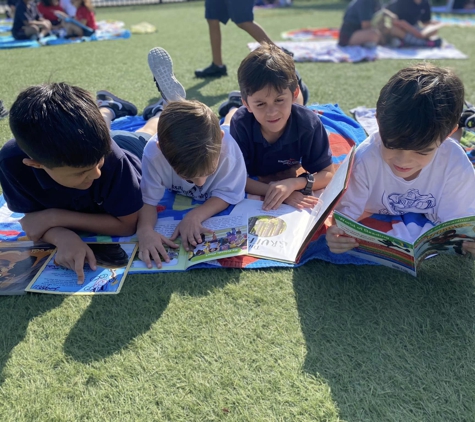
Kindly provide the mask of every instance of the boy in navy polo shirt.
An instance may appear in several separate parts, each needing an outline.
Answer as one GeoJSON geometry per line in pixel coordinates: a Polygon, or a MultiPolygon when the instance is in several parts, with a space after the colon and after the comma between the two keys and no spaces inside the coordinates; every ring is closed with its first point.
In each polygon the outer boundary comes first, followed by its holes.
{"type": "Polygon", "coordinates": [[[273,45],[264,44],[249,54],[242,62],[238,71],[238,80],[244,106],[237,109],[231,120],[230,131],[242,151],[249,176],[246,185],[246,192],[264,197],[263,210],[276,209],[284,202],[297,208],[312,208],[318,200],[311,195],[312,191],[326,187],[334,173],[332,162],[332,156],[326,131],[317,115],[312,111],[295,103],[299,90],[293,59],[279,48],[273,45]]]}
{"type": "MultiPolygon", "coordinates": [[[[117,117],[138,114],[135,106],[118,98],[106,91],[100,91],[98,96],[99,108],[92,96],[83,89],[63,83],[52,83],[28,88],[19,94],[10,111],[10,127],[15,138],[7,142],[0,151],[0,180],[7,205],[13,211],[27,214],[20,222],[27,235],[33,240],[41,239],[58,247],[56,262],[77,272],[79,284],[84,280],[83,266],[86,260],[93,269],[97,265],[94,253],[73,230],[83,230],[107,235],[126,236],[135,233],[139,210],[143,205],[140,187],[141,171],[140,155],[147,141],[154,133],[146,128],[136,133],[119,133],[111,139],[108,122],[117,117]],[[133,146],[133,137],[140,146],[133,146]]],[[[150,123],[156,131],[156,121],[150,123]]]]}

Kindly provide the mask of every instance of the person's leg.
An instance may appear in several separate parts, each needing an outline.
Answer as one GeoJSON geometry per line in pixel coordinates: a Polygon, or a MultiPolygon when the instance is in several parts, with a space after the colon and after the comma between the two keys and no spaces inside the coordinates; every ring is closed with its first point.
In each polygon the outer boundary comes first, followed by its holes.
{"type": "Polygon", "coordinates": [[[350,37],[348,45],[355,45],[374,44],[378,44],[381,38],[380,32],[376,29],[365,29],[363,30],[359,30],[354,32],[350,37]]]}
{"type": "Polygon", "coordinates": [[[248,22],[236,23],[237,26],[245,31],[258,42],[261,43],[266,42],[270,44],[274,44],[262,27],[257,23],[253,21],[246,21],[248,22]]]}
{"type": "Polygon", "coordinates": [[[229,19],[227,0],[205,0],[205,17],[208,23],[210,41],[212,56],[212,63],[208,67],[201,69],[197,69],[195,72],[195,76],[200,78],[211,77],[219,77],[228,75],[226,67],[223,63],[222,54],[222,43],[220,26],[220,22],[226,24],[229,19]]]}
{"type": "MultiPolygon", "coordinates": [[[[39,36],[40,32],[40,28],[35,25],[24,25],[22,29],[22,33],[23,33],[26,39],[27,39],[33,36],[39,36]]],[[[21,38],[16,38],[19,39],[21,38]]]]}
{"type": "Polygon", "coordinates": [[[230,125],[231,120],[235,113],[238,109],[239,108],[233,107],[228,111],[228,112],[225,117],[225,119],[222,124],[223,125],[230,125]]]}

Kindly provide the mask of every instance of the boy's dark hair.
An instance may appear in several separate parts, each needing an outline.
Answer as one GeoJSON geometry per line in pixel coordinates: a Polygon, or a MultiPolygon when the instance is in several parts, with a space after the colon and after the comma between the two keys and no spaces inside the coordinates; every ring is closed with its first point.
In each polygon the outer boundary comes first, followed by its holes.
{"type": "Polygon", "coordinates": [[[222,141],[222,134],[218,118],[209,107],[199,101],[176,101],[168,103],[161,114],[157,127],[157,132],[160,148],[164,156],[171,166],[180,177],[187,179],[198,177],[208,176],[216,170],[220,154],[222,141]]]}
{"type": "Polygon", "coordinates": [[[246,102],[248,96],[266,87],[273,87],[277,92],[281,92],[288,87],[293,94],[297,88],[298,84],[293,58],[287,54],[280,48],[272,44],[264,43],[247,55],[241,63],[238,70],[238,80],[242,97],[246,102]]]}
{"type": "Polygon", "coordinates": [[[11,130],[20,148],[31,158],[48,168],[68,166],[80,168],[95,165],[111,151],[111,140],[109,130],[93,98],[89,92],[81,88],[63,83],[53,83],[29,87],[20,93],[11,108],[9,120],[11,130]]]}
{"type": "Polygon", "coordinates": [[[428,63],[421,63],[401,70],[395,74],[381,90],[376,111],[381,139],[385,147],[393,149],[416,150],[423,150],[436,141],[443,142],[450,134],[457,125],[463,109],[464,87],[461,81],[452,70],[438,67],[428,63]]]}

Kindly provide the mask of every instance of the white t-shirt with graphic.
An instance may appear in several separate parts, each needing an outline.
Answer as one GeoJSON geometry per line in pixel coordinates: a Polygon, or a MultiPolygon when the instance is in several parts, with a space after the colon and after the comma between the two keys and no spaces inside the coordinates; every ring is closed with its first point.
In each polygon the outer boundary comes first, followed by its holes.
{"type": "Polygon", "coordinates": [[[439,146],[431,162],[423,168],[417,178],[407,181],[393,173],[389,165],[384,162],[381,153],[382,144],[379,132],[375,132],[364,141],[357,149],[353,169],[350,178],[348,189],[335,209],[354,219],[360,218],[364,211],[372,213],[394,215],[402,215],[410,212],[425,214],[427,218],[435,224],[441,223],[456,218],[475,215],[475,173],[473,167],[461,146],[454,140],[449,138],[439,146]]]}
{"type": "Polygon", "coordinates": [[[200,187],[188,182],[177,175],[163,155],[157,144],[158,140],[157,135],[151,137],[144,149],[142,164],[142,174],[141,189],[144,203],[155,206],[160,202],[167,188],[182,195],[194,198],[196,200],[204,201],[212,197],[217,197],[230,204],[235,204],[244,199],[247,174],[243,157],[240,149],[235,141],[229,133],[229,126],[221,126],[224,133],[218,166],[217,170],[208,177],[204,185],[200,187]]]}

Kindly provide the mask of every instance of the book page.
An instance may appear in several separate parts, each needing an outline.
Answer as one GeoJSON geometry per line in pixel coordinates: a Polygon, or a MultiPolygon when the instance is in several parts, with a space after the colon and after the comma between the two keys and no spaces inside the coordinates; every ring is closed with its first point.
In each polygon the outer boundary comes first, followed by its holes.
{"type": "Polygon", "coordinates": [[[463,255],[462,247],[464,242],[475,241],[475,216],[471,216],[450,221],[440,224],[429,230],[418,238],[415,243],[415,248],[416,266],[427,257],[434,254],[452,254],[463,255]]]}
{"type": "Polygon", "coordinates": [[[106,268],[98,266],[94,272],[86,263],[84,267],[85,279],[83,284],[77,284],[77,276],[74,271],[55,264],[54,258],[56,254],[53,255],[40,274],[31,282],[25,291],[40,293],[93,295],[98,294],[118,294],[121,288],[137,246],[135,243],[120,243],[121,248],[125,251],[129,259],[128,264],[118,268],[106,268]]]}
{"type": "Polygon", "coordinates": [[[26,288],[36,275],[46,263],[55,250],[55,246],[42,243],[35,243],[31,241],[19,241],[14,242],[0,242],[0,295],[9,295],[24,294],[26,288]]]}
{"type": "MultiPolygon", "coordinates": [[[[164,244],[170,259],[169,263],[162,261],[162,267],[158,269],[154,263],[152,268],[147,268],[144,262],[137,257],[134,260],[130,271],[143,273],[150,272],[175,271],[183,271],[191,266],[196,264],[234,256],[243,255],[247,253],[247,226],[242,215],[229,215],[209,218],[203,222],[203,226],[211,230],[215,233],[202,233],[203,242],[199,244],[192,250],[188,252],[182,247],[180,237],[175,242],[181,247],[174,249],[164,244]]],[[[172,235],[176,227],[181,222],[176,220],[170,220],[162,222],[158,221],[155,230],[168,238],[172,235]]]]}
{"type": "Polygon", "coordinates": [[[359,246],[347,252],[355,256],[412,274],[416,276],[416,270],[414,254],[414,247],[412,244],[365,226],[351,219],[336,211],[334,211],[334,216],[337,226],[343,230],[347,235],[357,239],[359,246]]]}
{"type": "Polygon", "coordinates": [[[253,256],[290,262],[294,262],[297,254],[305,235],[305,229],[309,221],[313,218],[310,211],[306,210],[300,210],[285,204],[281,205],[277,210],[265,211],[262,208],[263,202],[258,200],[245,199],[235,206],[231,214],[247,215],[248,219],[249,250],[248,254],[253,256]]]}

